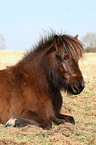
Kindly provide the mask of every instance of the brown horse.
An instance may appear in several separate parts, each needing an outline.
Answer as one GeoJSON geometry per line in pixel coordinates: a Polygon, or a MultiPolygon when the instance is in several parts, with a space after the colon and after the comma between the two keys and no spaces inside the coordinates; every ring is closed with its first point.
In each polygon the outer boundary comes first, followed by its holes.
{"type": "Polygon", "coordinates": [[[30,124],[36,125],[45,129],[50,129],[52,126],[52,121],[56,124],[64,123],[65,122],[69,122],[75,124],[73,117],[61,114],[60,115],[60,111],[62,104],[62,98],[60,90],[66,90],[72,94],[79,94],[84,88],[84,81],[80,70],[78,65],[78,61],[82,55],[83,49],[81,42],[74,37],[66,35],[56,35],[54,34],[46,39],[42,40],[38,45],[19,62],[14,66],[9,67],[4,70],[0,70],[0,123],[6,123],[6,127],[7,126],[11,125],[15,127],[19,127],[24,126],[30,124]]]}

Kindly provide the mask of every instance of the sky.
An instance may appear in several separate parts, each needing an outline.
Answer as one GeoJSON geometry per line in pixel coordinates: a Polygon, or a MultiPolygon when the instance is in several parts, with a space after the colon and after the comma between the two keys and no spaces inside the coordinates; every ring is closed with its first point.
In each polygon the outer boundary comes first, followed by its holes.
{"type": "Polygon", "coordinates": [[[91,33],[96,33],[96,0],[0,0],[0,34],[4,36],[6,46],[5,50],[28,50],[32,49],[32,46],[38,43],[42,35],[43,37],[46,35],[50,32],[51,32],[51,29],[55,31],[57,34],[62,32],[62,34],[67,34],[75,36],[75,35],[79,34],[79,38],[81,41],[83,37],[88,33],[93,32],[91,33]]]}

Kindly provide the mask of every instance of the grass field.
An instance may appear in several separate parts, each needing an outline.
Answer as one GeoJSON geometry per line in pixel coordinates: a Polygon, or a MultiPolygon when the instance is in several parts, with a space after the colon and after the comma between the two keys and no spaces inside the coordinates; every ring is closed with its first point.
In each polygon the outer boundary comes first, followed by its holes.
{"type": "MultiPolygon", "coordinates": [[[[21,145],[96,145],[96,53],[86,53],[80,62],[80,67],[82,71],[85,80],[86,86],[83,92],[79,95],[72,96],[67,95],[67,93],[62,92],[63,98],[63,104],[61,112],[65,114],[68,114],[74,116],[76,122],[75,126],[68,123],[66,123],[62,125],[57,126],[53,124],[53,126],[51,130],[44,130],[35,126],[29,126],[21,128],[13,128],[11,127],[5,128],[4,125],[0,124],[0,145],[8,144],[12,145],[16,144],[21,145]]],[[[7,66],[14,65],[17,61],[21,59],[24,53],[25,52],[15,51],[0,51],[0,69],[2,69],[6,67],[7,66]]]]}

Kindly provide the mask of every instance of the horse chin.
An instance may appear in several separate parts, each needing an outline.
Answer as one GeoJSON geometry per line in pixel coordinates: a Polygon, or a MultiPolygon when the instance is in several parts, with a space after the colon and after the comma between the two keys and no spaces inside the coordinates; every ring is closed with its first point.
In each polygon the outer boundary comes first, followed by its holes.
{"type": "Polygon", "coordinates": [[[67,90],[69,94],[76,95],[80,94],[83,90],[85,88],[79,88],[77,89],[72,87],[68,87],[68,88],[67,90]]]}
{"type": "Polygon", "coordinates": [[[70,91],[70,94],[75,95],[77,95],[81,93],[82,92],[70,91]]]}

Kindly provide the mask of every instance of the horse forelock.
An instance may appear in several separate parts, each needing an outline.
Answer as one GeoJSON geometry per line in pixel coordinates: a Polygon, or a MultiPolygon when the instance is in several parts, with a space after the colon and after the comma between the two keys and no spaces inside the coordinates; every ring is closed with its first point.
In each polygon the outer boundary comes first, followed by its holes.
{"type": "Polygon", "coordinates": [[[61,37],[63,41],[64,48],[67,53],[70,54],[70,55],[73,59],[78,60],[82,57],[83,53],[83,46],[81,42],[73,37],[68,35],[62,35],[61,37]]]}

